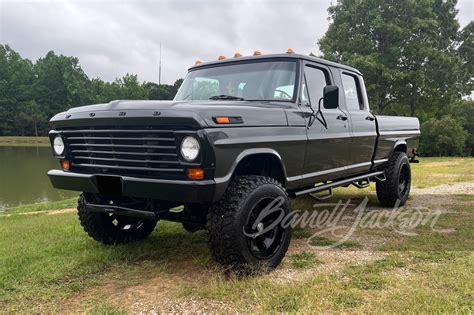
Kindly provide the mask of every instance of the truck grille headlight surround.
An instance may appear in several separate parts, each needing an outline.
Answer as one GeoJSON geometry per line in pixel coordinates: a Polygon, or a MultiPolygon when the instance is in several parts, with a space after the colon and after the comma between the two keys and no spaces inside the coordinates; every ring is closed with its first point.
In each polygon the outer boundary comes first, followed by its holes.
{"type": "Polygon", "coordinates": [[[198,140],[194,137],[190,136],[187,136],[182,140],[181,145],[181,154],[184,159],[189,162],[193,161],[198,157],[200,149],[200,145],[198,140]]]}
{"type": "Polygon", "coordinates": [[[65,151],[65,147],[64,142],[61,136],[58,135],[54,138],[53,143],[53,147],[54,151],[58,156],[63,155],[64,151],[65,151]]]}

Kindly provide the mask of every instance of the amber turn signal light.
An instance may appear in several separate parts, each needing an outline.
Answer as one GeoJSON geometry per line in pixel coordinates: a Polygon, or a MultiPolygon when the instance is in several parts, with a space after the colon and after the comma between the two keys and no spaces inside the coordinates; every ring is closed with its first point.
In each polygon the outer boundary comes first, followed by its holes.
{"type": "Polygon", "coordinates": [[[215,119],[216,123],[221,124],[231,123],[230,122],[230,121],[229,117],[215,117],[215,119]]]}
{"type": "Polygon", "coordinates": [[[196,60],[195,63],[195,65],[200,64],[203,62],[199,60],[196,60]]]}
{"type": "Polygon", "coordinates": [[[287,53],[288,54],[293,54],[294,52],[294,50],[290,48],[288,48],[287,53]]]}
{"type": "Polygon", "coordinates": [[[259,51],[254,51],[254,55],[253,53],[254,56],[259,56],[263,54],[259,51]]]}
{"type": "Polygon", "coordinates": [[[218,58],[218,60],[222,60],[226,59],[226,57],[222,55],[221,54],[218,58]]]}
{"type": "Polygon", "coordinates": [[[237,52],[237,53],[234,54],[234,58],[237,58],[242,57],[242,54],[237,52]]]}
{"type": "Polygon", "coordinates": [[[187,177],[190,179],[196,180],[200,180],[204,179],[204,169],[200,168],[188,168],[187,171],[187,177]]]}
{"type": "Polygon", "coordinates": [[[70,168],[70,164],[69,160],[63,159],[61,159],[60,162],[61,168],[66,171],[67,170],[71,169],[70,168]]]}

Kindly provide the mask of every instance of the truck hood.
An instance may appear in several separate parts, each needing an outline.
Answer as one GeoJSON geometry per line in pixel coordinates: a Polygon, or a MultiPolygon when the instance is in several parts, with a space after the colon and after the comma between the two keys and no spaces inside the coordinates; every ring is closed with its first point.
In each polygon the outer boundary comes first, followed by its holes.
{"type": "Polygon", "coordinates": [[[109,103],[77,107],[55,115],[50,121],[52,128],[75,126],[82,126],[120,124],[135,124],[178,125],[193,128],[220,127],[229,127],[229,125],[220,125],[215,123],[213,117],[222,116],[241,117],[243,122],[234,126],[256,127],[261,126],[287,126],[287,121],[284,109],[292,107],[289,103],[277,102],[220,101],[194,101],[190,102],[184,101],[113,101],[109,103]]]}

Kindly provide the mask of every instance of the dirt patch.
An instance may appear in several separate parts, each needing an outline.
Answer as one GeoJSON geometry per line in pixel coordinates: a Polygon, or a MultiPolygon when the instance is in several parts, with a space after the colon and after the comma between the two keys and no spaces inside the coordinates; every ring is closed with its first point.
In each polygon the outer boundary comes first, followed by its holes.
{"type": "Polygon", "coordinates": [[[420,189],[418,188],[412,189],[411,192],[412,195],[440,195],[440,196],[444,195],[467,194],[474,194],[474,181],[469,182],[462,182],[450,184],[443,184],[438,186],[427,188],[420,189]]]}
{"type": "Polygon", "coordinates": [[[33,215],[40,214],[53,215],[66,213],[78,211],[77,210],[76,208],[64,208],[66,209],[50,210],[44,210],[25,212],[8,214],[4,214],[0,216],[7,217],[8,217],[16,215],[33,215]]]}
{"type": "Polygon", "coordinates": [[[466,159],[461,158],[453,160],[440,162],[432,162],[424,164],[424,167],[430,168],[445,167],[450,167],[461,164],[466,159]]]}
{"type": "Polygon", "coordinates": [[[195,314],[238,313],[238,311],[223,301],[219,301],[206,299],[198,299],[192,298],[180,300],[173,300],[169,298],[165,298],[159,305],[152,303],[151,304],[149,299],[141,299],[135,302],[131,307],[130,311],[135,314],[156,314],[169,313],[176,314],[178,313],[195,314]]]}

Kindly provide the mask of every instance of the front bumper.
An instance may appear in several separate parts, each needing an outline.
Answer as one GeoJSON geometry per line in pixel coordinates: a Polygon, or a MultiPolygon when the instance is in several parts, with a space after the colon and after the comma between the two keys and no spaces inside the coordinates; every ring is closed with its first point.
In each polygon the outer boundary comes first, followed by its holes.
{"type": "MultiPolygon", "coordinates": [[[[194,181],[164,180],[139,178],[123,176],[113,176],[120,179],[121,187],[121,192],[123,196],[137,197],[171,201],[198,203],[208,203],[213,202],[221,194],[216,194],[219,185],[213,180],[194,181]]],[[[60,189],[94,193],[100,193],[102,189],[98,184],[97,177],[102,175],[76,173],[57,170],[49,170],[48,175],[53,187],[60,189]]]]}

